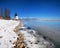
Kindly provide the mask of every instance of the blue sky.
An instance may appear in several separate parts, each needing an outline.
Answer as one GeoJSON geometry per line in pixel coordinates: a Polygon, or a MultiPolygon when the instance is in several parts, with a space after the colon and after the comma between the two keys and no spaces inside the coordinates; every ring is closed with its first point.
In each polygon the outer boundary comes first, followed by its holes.
{"type": "Polygon", "coordinates": [[[10,15],[13,19],[14,15],[14,13],[17,12],[18,16],[21,17],[33,17],[37,18],[35,17],[40,18],[60,18],[60,0],[0,0],[0,7],[3,8],[8,8],[10,11],[11,12],[10,15]]]}

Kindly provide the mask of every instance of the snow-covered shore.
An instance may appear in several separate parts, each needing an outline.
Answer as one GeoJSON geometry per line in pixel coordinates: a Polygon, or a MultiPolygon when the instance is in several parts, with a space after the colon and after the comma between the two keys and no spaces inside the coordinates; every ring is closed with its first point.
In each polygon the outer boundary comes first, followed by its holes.
{"type": "Polygon", "coordinates": [[[16,40],[18,36],[17,35],[14,31],[14,28],[20,23],[18,21],[10,20],[0,20],[0,48],[13,48],[14,45],[13,44],[16,40]]]}
{"type": "MultiPolygon", "coordinates": [[[[19,24],[19,21],[9,20],[0,20],[0,48],[14,48],[15,45],[13,44],[17,39],[18,35],[14,32],[15,27],[19,24]]],[[[18,32],[22,34],[24,39],[24,43],[23,41],[25,48],[54,48],[54,44],[53,43],[49,41],[44,39],[42,36],[38,35],[36,31],[31,29],[27,29],[27,27],[21,26],[20,27],[18,32]]]]}
{"type": "Polygon", "coordinates": [[[36,31],[31,29],[25,29],[27,28],[23,26],[20,28],[20,32],[23,34],[24,38],[24,42],[25,48],[54,48],[55,47],[53,43],[48,40],[45,40],[43,37],[43,36],[38,35],[36,31]]]}

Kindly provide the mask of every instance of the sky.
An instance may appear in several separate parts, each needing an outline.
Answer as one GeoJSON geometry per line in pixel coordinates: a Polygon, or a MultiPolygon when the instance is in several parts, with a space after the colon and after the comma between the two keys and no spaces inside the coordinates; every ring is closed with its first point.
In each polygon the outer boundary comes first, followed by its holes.
{"type": "Polygon", "coordinates": [[[10,14],[11,18],[13,18],[16,11],[17,13],[20,19],[20,17],[25,17],[30,18],[28,17],[41,18],[60,18],[60,0],[0,0],[0,8],[6,8],[10,10],[10,14]]]}

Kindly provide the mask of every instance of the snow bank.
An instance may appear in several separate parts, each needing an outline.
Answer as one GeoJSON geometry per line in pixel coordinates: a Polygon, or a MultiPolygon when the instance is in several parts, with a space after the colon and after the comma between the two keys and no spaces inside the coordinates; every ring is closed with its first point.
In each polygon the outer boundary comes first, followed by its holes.
{"type": "Polygon", "coordinates": [[[18,21],[10,20],[0,20],[0,48],[11,48],[15,45],[13,45],[14,41],[16,41],[17,37],[18,37],[16,33],[13,31],[14,29],[19,23],[18,21]]]}
{"type": "MultiPolygon", "coordinates": [[[[53,43],[46,40],[41,36],[39,36],[35,30],[31,30],[30,28],[30,30],[23,28],[23,29],[19,31],[23,34],[24,38],[24,42],[25,48],[54,48],[54,44],[53,43]]],[[[20,30],[22,28],[21,26],[20,30]]]]}

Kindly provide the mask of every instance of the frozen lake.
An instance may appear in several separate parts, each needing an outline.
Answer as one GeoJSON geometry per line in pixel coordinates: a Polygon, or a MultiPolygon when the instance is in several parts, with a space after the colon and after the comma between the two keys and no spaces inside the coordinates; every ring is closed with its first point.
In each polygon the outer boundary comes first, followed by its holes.
{"type": "Polygon", "coordinates": [[[60,48],[60,22],[45,22],[47,21],[43,22],[33,21],[24,21],[24,24],[32,28],[33,29],[35,29],[38,33],[43,35],[53,40],[54,41],[54,45],[55,43],[58,47],[59,48],[60,48]]]}

